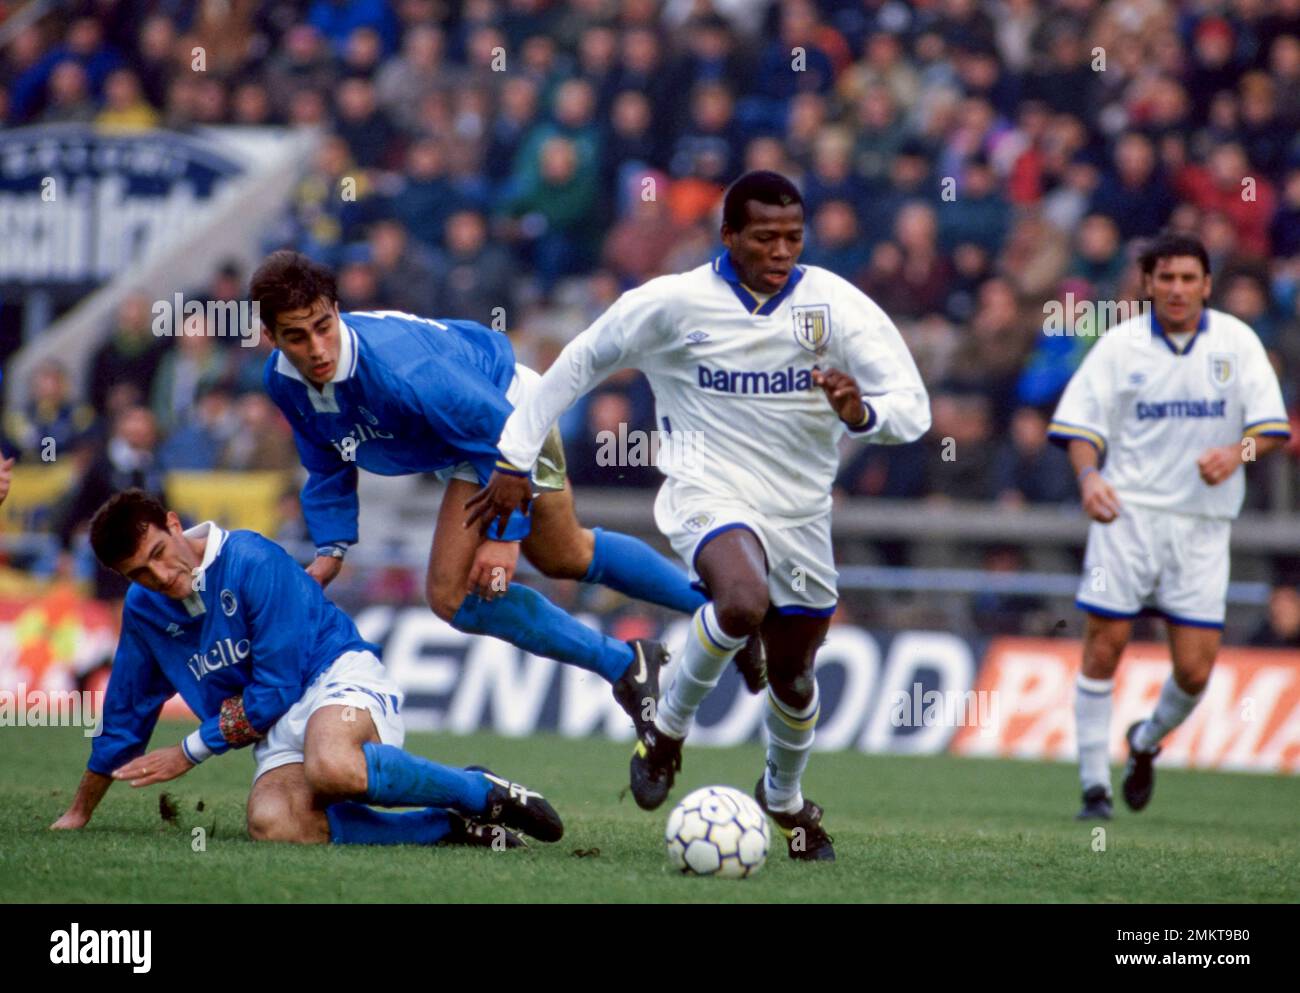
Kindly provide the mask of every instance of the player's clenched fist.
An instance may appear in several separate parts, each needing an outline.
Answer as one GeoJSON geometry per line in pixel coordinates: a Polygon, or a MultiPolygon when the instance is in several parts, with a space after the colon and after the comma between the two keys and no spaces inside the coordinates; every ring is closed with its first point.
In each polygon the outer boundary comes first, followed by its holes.
{"type": "Polygon", "coordinates": [[[1209,449],[1198,458],[1197,465],[1202,480],[1210,486],[1217,485],[1231,476],[1242,463],[1242,452],[1235,444],[1209,449]]]}
{"type": "Polygon", "coordinates": [[[1114,488],[1096,471],[1085,472],[1081,482],[1081,495],[1083,508],[1090,518],[1101,523],[1110,523],[1118,517],[1120,512],[1120,503],[1114,488]]]}
{"type": "Polygon", "coordinates": [[[866,411],[858,384],[852,376],[838,369],[832,368],[826,370],[814,369],[812,373],[812,382],[823,389],[832,407],[840,419],[852,425],[862,424],[866,417],[866,411]]]}

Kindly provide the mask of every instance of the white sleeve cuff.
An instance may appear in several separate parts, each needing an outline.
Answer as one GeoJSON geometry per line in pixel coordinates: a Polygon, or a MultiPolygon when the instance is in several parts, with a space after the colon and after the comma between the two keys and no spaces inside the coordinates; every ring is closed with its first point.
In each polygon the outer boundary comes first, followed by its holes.
{"type": "Polygon", "coordinates": [[[214,754],[202,739],[201,729],[197,729],[181,741],[181,747],[184,754],[193,764],[197,765],[214,754]]]}

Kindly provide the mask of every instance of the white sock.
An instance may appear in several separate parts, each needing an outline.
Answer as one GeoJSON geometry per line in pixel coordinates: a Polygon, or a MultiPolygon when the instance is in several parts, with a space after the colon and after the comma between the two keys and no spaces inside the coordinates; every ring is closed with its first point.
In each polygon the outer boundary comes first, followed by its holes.
{"type": "Polygon", "coordinates": [[[1165,736],[1182,723],[1195,707],[1205,692],[1193,696],[1180,689],[1171,675],[1163,686],[1152,716],[1139,726],[1134,736],[1136,747],[1142,751],[1153,751],[1165,736]]]}
{"type": "Polygon", "coordinates": [[[702,701],[716,685],[724,669],[749,638],[728,636],[718,623],[713,603],[708,602],[696,611],[691,624],[681,661],[666,692],[662,696],[654,724],[659,730],[675,738],[685,739],[702,701]]]}
{"type": "Polygon", "coordinates": [[[815,727],[819,714],[819,695],[815,683],[813,698],[805,708],[797,709],[779,700],[769,687],[765,724],[768,734],[767,761],[765,777],[765,796],[769,809],[782,812],[793,812],[802,808],[801,777],[806,766],[815,736],[815,727]]]}
{"type": "Polygon", "coordinates": [[[1092,679],[1079,674],[1076,684],[1075,717],[1081,782],[1085,791],[1094,786],[1102,785],[1110,796],[1109,734],[1112,700],[1113,680],[1092,679]]]}

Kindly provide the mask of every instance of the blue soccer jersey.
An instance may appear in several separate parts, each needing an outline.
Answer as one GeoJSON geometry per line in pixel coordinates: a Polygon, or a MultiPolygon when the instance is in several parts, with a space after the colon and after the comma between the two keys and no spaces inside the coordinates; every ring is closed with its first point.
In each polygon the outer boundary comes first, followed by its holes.
{"type": "Polygon", "coordinates": [[[202,744],[214,754],[247,744],[266,732],[303,694],[315,677],[346,651],[381,651],[362,639],[352,620],[325,597],[321,588],[282,548],[253,531],[225,531],[209,521],[185,532],[188,537],[206,538],[205,554],[194,581],[195,593],[179,601],[133,583],[125,600],[121,634],[104,703],[102,733],[93,740],[89,770],[106,776],[143,752],[165,701],[177,692],[200,719],[202,744]]]}
{"type": "MultiPolygon", "coordinates": [[[[303,465],[310,475],[301,496],[305,522],[315,545],[351,544],[357,541],[358,504],[356,490],[358,467],[385,476],[435,472],[469,462],[482,483],[488,481],[498,457],[496,440],[513,408],[506,395],[515,373],[515,358],[507,336],[471,321],[427,319],[392,311],[341,313],[341,346],[335,376],[319,390],[305,381],[279,349],[268,358],[263,376],[267,392],[289,420],[303,465]]],[[[528,534],[528,519],[516,511],[501,538],[514,541],[528,534]]]]}

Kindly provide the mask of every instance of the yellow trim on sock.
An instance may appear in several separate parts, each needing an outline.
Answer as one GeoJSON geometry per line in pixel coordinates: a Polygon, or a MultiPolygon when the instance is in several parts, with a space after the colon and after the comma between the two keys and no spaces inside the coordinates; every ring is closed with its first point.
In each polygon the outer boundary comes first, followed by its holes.
{"type": "Polygon", "coordinates": [[[769,706],[783,722],[792,729],[798,731],[806,731],[815,727],[820,713],[820,704],[808,718],[802,719],[796,718],[785,711],[769,687],[768,696],[768,702],[769,706]]]}

